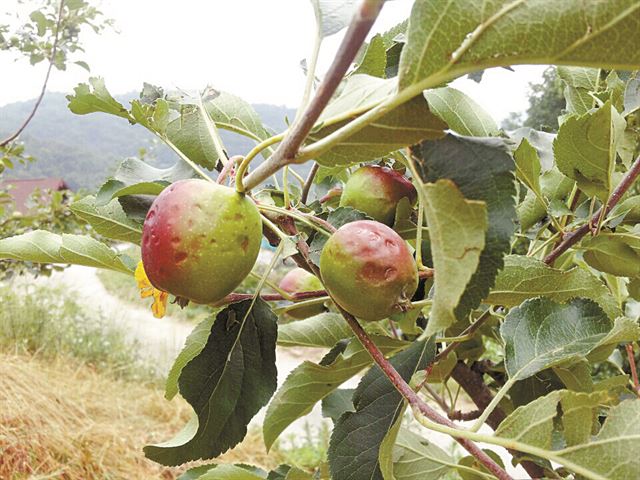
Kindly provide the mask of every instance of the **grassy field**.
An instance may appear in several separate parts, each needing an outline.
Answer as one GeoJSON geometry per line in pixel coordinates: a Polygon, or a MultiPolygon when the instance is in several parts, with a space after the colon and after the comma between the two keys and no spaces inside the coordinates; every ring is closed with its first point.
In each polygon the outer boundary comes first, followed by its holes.
{"type": "MultiPolygon", "coordinates": [[[[37,288],[12,288],[0,286],[0,432],[0,479],[88,479],[114,480],[135,479],[175,479],[184,469],[161,467],[145,459],[141,448],[147,443],[167,440],[179,431],[189,418],[192,409],[178,397],[170,402],[163,398],[163,379],[138,353],[136,346],[126,341],[123,333],[95,314],[84,311],[73,299],[65,297],[63,292],[37,288]]],[[[328,442],[327,432],[312,432],[300,438],[283,440],[267,457],[260,431],[251,431],[241,444],[220,458],[218,462],[249,463],[270,469],[284,462],[311,469],[325,459],[328,442]]]]}

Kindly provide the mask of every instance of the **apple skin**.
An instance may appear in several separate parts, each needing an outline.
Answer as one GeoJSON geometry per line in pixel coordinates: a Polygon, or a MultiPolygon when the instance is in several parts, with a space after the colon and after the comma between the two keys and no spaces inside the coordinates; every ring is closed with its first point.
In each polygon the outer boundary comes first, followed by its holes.
{"type": "MultiPolygon", "coordinates": [[[[318,278],[312,274],[301,268],[295,268],[286,274],[279,283],[279,287],[286,292],[292,294],[311,291],[323,290],[324,287],[318,278]]],[[[325,310],[323,305],[314,305],[304,307],[291,309],[286,313],[291,317],[297,319],[302,319],[317,315],[321,313],[325,310]]]]}
{"type": "Polygon", "coordinates": [[[154,201],[144,221],[141,251],[144,268],[152,286],[177,296],[202,304],[215,303],[234,290],[252,270],[259,252],[262,234],[262,225],[259,212],[254,202],[246,196],[228,187],[197,179],[177,181],[164,190],[154,201]]]}
{"type": "Polygon", "coordinates": [[[321,253],[320,270],[325,288],[342,308],[363,321],[376,321],[405,310],[410,306],[410,300],[418,287],[418,271],[413,257],[405,241],[394,230],[379,222],[364,220],[343,225],[329,238],[321,253]]]}
{"type": "Polygon", "coordinates": [[[340,206],[348,206],[361,211],[373,219],[392,227],[394,222],[397,204],[401,199],[407,197],[413,206],[417,199],[417,191],[411,182],[399,172],[387,167],[373,166],[363,166],[351,175],[344,188],[340,202],[340,206]]]}

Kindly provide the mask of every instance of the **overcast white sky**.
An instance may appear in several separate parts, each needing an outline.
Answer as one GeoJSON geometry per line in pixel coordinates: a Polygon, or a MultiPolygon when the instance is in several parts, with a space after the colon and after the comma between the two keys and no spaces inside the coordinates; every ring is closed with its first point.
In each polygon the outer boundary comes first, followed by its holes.
{"type": "MultiPolygon", "coordinates": [[[[144,80],[167,88],[200,89],[207,85],[236,94],[253,103],[283,104],[296,107],[305,81],[298,61],[309,55],[314,27],[314,16],[309,0],[213,0],[110,0],[101,2],[101,10],[115,20],[118,32],[109,31],[100,36],[88,34],[84,37],[86,53],[82,58],[90,64],[93,75],[104,77],[111,92],[117,94],[140,89],[144,80]]],[[[481,84],[466,80],[458,80],[454,85],[469,94],[490,112],[499,123],[509,112],[524,110],[527,106],[528,82],[538,80],[544,67],[517,67],[514,73],[499,68],[487,72],[481,84]]],[[[31,67],[25,59],[17,63],[6,54],[0,54],[0,105],[31,99],[38,94],[46,66],[31,67]]],[[[386,3],[374,31],[383,31],[408,17],[412,0],[394,0],[386,3]]],[[[86,81],[90,74],[78,67],[72,66],[65,72],[54,72],[48,90],[69,92],[80,82],[86,81]]],[[[324,43],[320,63],[321,72],[330,64],[342,33],[329,37],[324,43]]],[[[17,8],[17,0],[1,0],[0,11],[9,12],[17,8]]]]}

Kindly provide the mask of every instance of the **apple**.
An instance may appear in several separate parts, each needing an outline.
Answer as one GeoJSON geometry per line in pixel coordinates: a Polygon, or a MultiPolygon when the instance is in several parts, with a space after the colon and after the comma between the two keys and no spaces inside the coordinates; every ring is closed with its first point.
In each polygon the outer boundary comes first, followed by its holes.
{"type": "Polygon", "coordinates": [[[233,291],[251,271],[259,254],[262,232],[262,225],[259,212],[254,202],[248,197],[228,187],[198,179],[177,181],[167,188],[156,198],[146,216],[144,223],[141,250],[144,269],[153,286],[176,296],[201,304],[215,303],[233,291]]]}
{"type": "MultiPolygon", "coordinates": [[[[323,290],[324,287],[318,278],[312,274],[301,268],[295,268],[286,274],[279,283],[279,287],[286,292],[292,294],[319,290],[323,290]]],[[[298,308],[293,308],[287,311],[288,315],[296,319],[302,319],[317,315],[324,311],[324,305],[312,305],[298,308]]]]}
{"type": "Polygon", "coordinates": [[[363,166],[351,175],[343,190],[339,206],[349,206],[365,213],[370,217],[389,226],[393,225],[395,218],[395,214],[398,203],[401,199],[407,197],[413,206],[417,199],[417,191],[411,182],[400,173],[388,167],[372,166],[363,166]]]}
{"type": "Polygon", "coordinates": [[[334,300],[345,310],[361,320],[370,321],[380,320],[393,314],[407,310],[410,306],[410,300],[418,287],[418,271],[413,257],[405,241],[393,230],[380,222],[365,220],[344,224],[328,239],[321,253],[320,270],[324,285],[334,300]]]}

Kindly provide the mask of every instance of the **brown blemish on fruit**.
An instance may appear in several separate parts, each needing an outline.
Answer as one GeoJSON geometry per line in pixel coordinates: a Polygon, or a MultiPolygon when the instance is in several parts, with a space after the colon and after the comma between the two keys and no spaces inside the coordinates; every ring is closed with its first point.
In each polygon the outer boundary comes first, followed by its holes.
{"type": "Polygon", "coordinates": [[[249,240],[248,236],[239,236],[238,239],[241,247],[244,252],[246,253],[249,246],[249,240]]]}
{"type": "Polygon", "coordinates": [[[181,241],[180,237],[176,236],[175,236],[171,238],[171,242],[173,246],[177,246],[181,241]]]}
{"type": "Polygon", "coordinates": [[[187,259],[188,255],[186,252],[177,252],[174,257],[176,264],[178,264],[178,265],[185,261],[187,259]]]}

